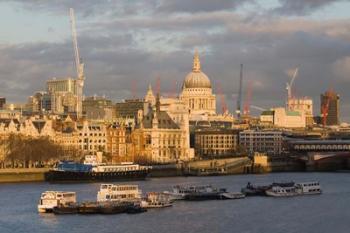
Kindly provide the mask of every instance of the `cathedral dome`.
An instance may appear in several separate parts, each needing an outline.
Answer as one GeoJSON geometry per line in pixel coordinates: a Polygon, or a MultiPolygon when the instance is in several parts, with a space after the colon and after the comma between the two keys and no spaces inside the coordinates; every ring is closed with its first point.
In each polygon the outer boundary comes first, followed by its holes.
{"type": "Polygon", "coordinates": [[[211,88],[211,83],[207,75],[202,72],[200,68],[200,62],[198,53],[196,50],[194,57],[192,72],[190,72],[186,77],[183,86],[183,88],[211,88]]]}

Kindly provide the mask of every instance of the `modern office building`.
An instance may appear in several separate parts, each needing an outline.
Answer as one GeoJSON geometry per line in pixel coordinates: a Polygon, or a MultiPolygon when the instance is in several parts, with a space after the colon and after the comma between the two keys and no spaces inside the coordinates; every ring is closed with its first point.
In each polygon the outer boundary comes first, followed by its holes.
{"type": "Polygon", "coordinates": [[[257,152],[265,153],[271,156],[280,155],[282,151],[282,144],[283,140],[282,133],[281,131],[273,130],[245,130],[239,133],[239,143],[249,154],[253,154],[257,152]]]}
{"type": "Polygon", "coordinates": [[[339,120],[339,110],[340,96],[336,93],[334,91],[330,90],[331,91],[327,91],[323,94],[321,94],[321,116],[322,118],[325,110],[326,113],[326,125],[339,125],[340,121],[339,120]]]}

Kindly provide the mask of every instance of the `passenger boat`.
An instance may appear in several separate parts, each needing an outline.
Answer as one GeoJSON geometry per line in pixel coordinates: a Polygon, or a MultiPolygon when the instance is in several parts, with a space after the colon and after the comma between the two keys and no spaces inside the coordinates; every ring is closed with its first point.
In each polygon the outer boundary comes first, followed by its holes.
{"type": "Polygon", "coordinates": [[[97,202],[141,202],[141,198],[142,192],[138,187],[138,185],[120,184],[100,184],[100,189],[97,194],[97,202]]]}
{"type": "Polygon", "coordinates": [[[272,186],[270,189],[266,190],[266,194],[267,196],[278,197],[288,197],[293,196],[304,195],[321,194],[322,192],[319,182],[306,182],[304,183],[298,183],[291,187],[272,186]]]}
{"type": "Polygon", "coordinates": [[[322,192],[321,186],[320,186],[319,182],[307,182],[303,183],[300,183],[296,184],[296,188],[298,192],[302,195],[306,195],[321,194],[322,192]]]}
{"type": "Polygon", "coordinates": [[[267,196],[276,197],[288,197],[295,196],[299,195],[299,194],[294,186],[290,187],[272,186],[271,188],[265,191],[267,196]]]}
{"type": "Polygon", "coordinates": [[[136,180],[145,179],[149,173],[151,168],[150,166],[143,166],[138,164],[130,163],[124,163],[112,165],[98,164],[95,163],[91,164],[84,163],[84,164],[71,161],[61,161],[55,168],[45,173],[45,180],[51,182],[92,182],[109,181],[132,180],[136,180]]]}
{"type": "Polygon", "coordinates": [[[47,191],[43,193],[42,192],[38,206],[38,212],[43,213],[49,212],[53,212],[54,207],[61,206],[72,206],[76,204],[76,193],[74,192],[54,191],[47,191]]]}
{"type": "Polygon", "coordinates": [[[158,208],[171,207],[172,205],[169,195],[162,193],[155,192],[151,192],[149,193],[148,193],[146,198],[142,200],[141,205],[142,207],[147,208],[158,208]]]}

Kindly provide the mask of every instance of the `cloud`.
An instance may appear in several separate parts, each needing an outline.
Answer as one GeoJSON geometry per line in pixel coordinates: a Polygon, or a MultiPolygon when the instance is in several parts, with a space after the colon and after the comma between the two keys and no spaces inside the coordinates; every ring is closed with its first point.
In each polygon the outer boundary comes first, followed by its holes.
{"type": "Polygon", "coordinates": [[[350,56],[346,56],[346,57],[341,58],[334,62],[332,66],[334,74],[342,80],[346,82],[346,83],[350,82],[350,56]]]}
{"type": "MultiPolygon", "coordinates": [[[[233,111],[238,90],[240,64],[244,63],[244,92],[247,92],[247,83],[252,82],[252,93],[251,104],[265,108],[285,105],[285,83],[290,79],[285,71],[300,64],[299,74],[295,81],[295,95],[300,96],[309,96],[314,99],[315,115],[319,112],[319,94],[331,86],[340,93],[342,100],[350,99],[350,94],[344,84],[348,72],[350,48],[350,24],[348,19],[330,20],[318,20],[302,17],[292,18],[280,16],[256,15],[243,14],[233,10],[239,8],[238,1],[219,1],[217,6],[210,7],[213,1],[199,1],[204,5],[195,6],[194,1],[188,1],[188,9],[176,8],[177,1],[152,1],[146,6],[146,14],[138,1],[136,5],[123,3],[122,10],[131,14],[117,15],[121,8],[113,9],[115,1],[99,1],[74,1],[75,4],[85,4],[86,9],[81,5],[75,5],[76,12],[87,11],[93,19],[88,18],[83,30],[78,30],[80,53],[86,65],[85,95],[106,95],[114,101],[132,97],[135,89],[137,97],[143,97],[150,82],[154,84],[157,76],[161,78],[161,91],[163,95],[173,94],[180,91],[185,76],[191,69],[194,48],[199,48],[202,68],[212,81],[215,90],[215,83],[220,82],[229,108],[233,111]],[[109,16],[97,18],[100,13],[109,16]]],[[[52,77],[74,76],[72,43],[69,37],[67,41],[55,42],[43,42],[16,44],[4,44],[0,46],[0,92],[12,101],[23,102],[36,91],[45,89],[45,81],[52,77]]],[[[39,4],[37,11],[65,12],[71,1],[32,1],[16,1],[23,2],[24,7],[34,7],[35,3],[39,4]]],[[[349,108],[345,108],[342,112],[343,116],[350,115],[349,108]]]]}
{"type": "Polygon", "coordinates": [[[306,15],[330,5],[337,2],[341,2],[344,0],[279,0],[280,6],[272,10],[273,12],[284,15],[306,15]]]}
{"type": "Polygon", "coordinates": [[[255,1],[251,0],[214,0],[216,1],[210,0],[175,0],[177,1],[169,0],[162,0],[157,10],[161,12],[186,12],[190,13],[199,12],[208,12],[226,10],[232,10],[237,8],[245,4],[250,2],[250,3],[255,1]]]}

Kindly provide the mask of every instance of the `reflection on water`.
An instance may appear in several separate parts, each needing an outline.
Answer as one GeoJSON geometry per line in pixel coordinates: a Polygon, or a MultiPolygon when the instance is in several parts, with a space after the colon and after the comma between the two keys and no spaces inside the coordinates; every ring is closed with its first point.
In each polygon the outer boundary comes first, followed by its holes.
{"type": "Polygon", "coordinates": [[[58,184],[38,183],[16,184],[0,184],[0,233],[27,232],[75,232],[79,233],[96,232],[121,232],[125,233],[150,232],[165,233],[180,232],[239,232],[256,233],[267,232],[271,233],[290,232],[318,232],[349,232],[350,206],[350,174],[320,173],[276,173],[263,175],[248,175],[213,177],[190,177],[156,178],[145,181],[131,182],[139,185],[144,192],[169,190],[175,184],[190,185],[196,185],[211,184],[217,187],[224,187],[231,191],[238,191],[249,181],[253,183],[266,184],[273,182],[290,181],[300,182],[317,180],[321,183],[324,193],[316,196],[304,196],[289,198],[252,197],[236,200],[195,202],[186,202],[182,201],[175,203],[173,207],[162,209],[152,209],[145,213],[134,215],[121,214],[108,216],[104,215],[68,215],[56,216],[52,214],[37,214],[37,204],[41,193],[48,190],[77,191],[78,201],[87,200],[95,200],[100,184],[58,184]]]}

